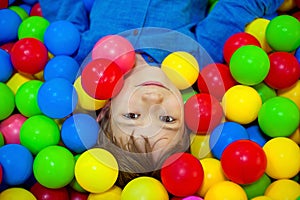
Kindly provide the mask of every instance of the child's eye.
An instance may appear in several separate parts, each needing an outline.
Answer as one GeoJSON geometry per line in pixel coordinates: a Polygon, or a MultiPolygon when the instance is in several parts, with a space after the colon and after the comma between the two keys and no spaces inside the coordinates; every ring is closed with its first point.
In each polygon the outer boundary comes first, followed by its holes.
{"type": "Polygon", "coordinates": [[[123,114],[123,116],[129,119],[137,119],[140,115],[141,114],[131,113],[125,113],[127,114],[123,114]]]}
{"type": "Polygon", "coordinates": [[[159,119],[164,122],[169,123],[171,123],[175,121],[176,119],[171,116],[159,116],[159,119]]]}

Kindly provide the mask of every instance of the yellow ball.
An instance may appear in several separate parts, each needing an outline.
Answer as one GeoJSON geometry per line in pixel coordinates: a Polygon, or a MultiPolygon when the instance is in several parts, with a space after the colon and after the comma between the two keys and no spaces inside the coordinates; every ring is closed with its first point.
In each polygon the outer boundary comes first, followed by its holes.
{"type": "Polygon", "coordinates": [[[125,186],[122,192],[121,196],[121,200],[169,200],[168,194],[161,182],[151,177],[147,177],[143,176],[145,177],[139,177],[132,180],[125,186]]]}
{"type": "Polygon", "coordinates": [[[294,0],[284,0],[280,7],[279,6],[278,11],[285,12],[292,10],[295,6],[296,8],[296,1],[294,0]]]}
{"type": "Polygon", "coordinates": [[[222,105],[225,116],[229,121],[233,121],[242,124],[247,124],[253,122],[257,117],[262,104],[262,101],[260,96],[258,92],[253,88],[249,86],[243,85],[235,85],[227,90],[222,99],[222,105]]]}
{"type": "Polygon", "coordinates": [[[81,82],[81,77],[79,77],[75,80],[74,85],[75,89],[78,95],[78,104],[81,108],[92,111],[95,110],[97,110],[103,107],[107,102],[107,100],[101,100],[95,99],[90,96],[86,93],[82,87],[81,82]]]}
{"type": "Polygon", "coordinates": [[[229,181],[221,181],[223,182],[219,182],[210,187],[206,194],[204,199],[207,200],[247,200],[247,196],[245,192],[241,186],[233,182],[229,181]]]}
{"type": "Polygon", "coordinates": [[[198,191],[197,193],[198,195],[204,197],[207,192],[211,186],[219,182],[225,181],[226,179],[223,172],[220,162],[220,161],[214,158],[205,158],[200,160],[201,163],[204,171],[204,177],[202,185],[198,191]]]}
{"type": "Polygon", "coordinates": [[[254,20],[245,27],[245,32],[250,34],[252,35],[259,41],[262,48],[262,49],[268,53],[272,51],[272,49],[269,45],[266,39],[265,33],[266,31],[266,29],[270,21],[270,20],[262,18],[257,18],[254,20]]]}
{"type": "Polygon", "coordinates": [[[25,188],[20,188],[14,187],[13,188],[9,188],[5,190],[0,193],[0,200],[37,200],[33,194],[27,190],[23,189],[25,188]]]}
{"type": "Polygon", "coordinates": [[[194,56],[189,53],[181,51],[177,51],[179,52],[174,52],[170,54],[163,60],[161,68],[169,79],[170,79],[177,88],[181,90],[187,89],[187,88],[192,86],[197,80],[199,73],[199,68],[198,63],[194,56]]]}
{"type": "Polygon", "coordinates": [[[266,155],[267,159],[267,164],[266,171],[265,171],[267,175],[275,179],[288,179],[294,177],[299,172],[300,166],[300,150],[298,145],[292,140],[288,138],[282,137],[278,137],[270,140],[263,146],[263,149],[266,155]]]}
{"type": "Polygon", "coordinates": [[[300,110],[300,80],[298,80],[295,84],[288,88],[282,89],[277,90],[277,95],[280,96],[288,98],[294,102],[298,107],[300,110]]]}
{"type": "Polygon", "coordinates": [[[114,200],[120,200],[121,198],[121,194],[122,190],[121,188],[117,186],[113,186],[112,188],[105,192],[101,193],[90,193],[87,200],[111,200],[109,199],[114,200]]]}
{"type": "Polygon", "coordinates": [[[274,200],[272,198],[265,196],[257,196],[257,197],[250,199],[253,200],[274,200]]]}
{"type": "Polygon", "coordinates": [[[86,151],[80,155],[75,165],[75,177],[81,187],[87,191],[93,193],[101,193],[106,191],[110,189],[115,183],[117,179],[118,175],[118,164],[115,158],[111,153],[104,149],[98,148],[94,148],[86,151]]]}
{"type": "Polygon", "coordinates": [[[213,157],[209,144],[209,135],[203,135],[191,134],[190,140],[191,140],[190,150],[192,155],[199,159],[210,157],[210,158],[213,157]]]}
{"type": "Polygon", "coordinates": [[[297,128],[295,132],[291,135],[288,137],[291,139],[299,145],[300,145],[300,125],[299,128],[297,128]]]}
{"type": "Polygon", "coordinates": [[[273,200],[296,200],[300,195],[300,187],[299,183],[289,179],[283,179],[275,181],[269,185],[265,192],[265,196],[267,196],[271,198],[273,200]]]}
{"type": "Polygon", "coordinates": [[[8,87],[12,90],[14,94],[16,94],[19,88],[25,83],[33,79],[33,77],[25,75],[19,73],[15,73],[7,82],[8,83],[6,83],[8,87]]]}

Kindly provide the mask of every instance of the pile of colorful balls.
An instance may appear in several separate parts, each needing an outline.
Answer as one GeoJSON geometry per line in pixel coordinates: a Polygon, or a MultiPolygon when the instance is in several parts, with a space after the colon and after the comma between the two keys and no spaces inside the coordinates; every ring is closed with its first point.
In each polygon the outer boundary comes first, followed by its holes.
{"type": "Polygon", "coordinates": [[[181,92],[184,100],[184,116],[186,125],[191,132],[191,140],[190,153],[175,154],[167,158],[160,172],[161,180],[145,176],[133,179],[123,189],[115,185],[119,173],[117,161],[109,151],[99,148],[93,148],[96,143],[100,129],[95,113],[106,105],[107,101],[119,92],[122,87],[124,74],[131,70],[135,62],[135,52],[129,41],[118,35],[110,35],[100,39],[95,45],[91,55],[92,59],[82,68],[72,56],[79,46],[81,34],[71,22],[62,20],[50,23],[43,17],[39,4],[34,0],[16,1],[1,1],[0,6],[0,164],[0,200],[16,199],[29,200],[155,200],[159,199],[186,200],[235,200],[239,199],[268,200],[282,199],[291,200],[300,199],[299,171],[300,167],[300,43],[300,1],[285,0],[279,10],[280,14],[269,19],[257,18],[245,27],[245,31],[233,35],[226,41],[223,51],[225,62],[208,64],[200,70],[195,58],[187,52],[171,52],[162,63],[162,69],[181,92]]]}

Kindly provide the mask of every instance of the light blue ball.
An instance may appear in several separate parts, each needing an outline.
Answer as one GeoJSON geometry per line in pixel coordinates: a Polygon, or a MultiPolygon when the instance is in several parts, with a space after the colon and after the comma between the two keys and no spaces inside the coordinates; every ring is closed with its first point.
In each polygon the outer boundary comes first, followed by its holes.
{"type": "Polygon", "coordinates": [[[3,44],[14,41],[18,39],[18,30],[20,23],[21,25],[22,20],[17,13],[10,9],[0,9],[0,44],[3,44]]]}

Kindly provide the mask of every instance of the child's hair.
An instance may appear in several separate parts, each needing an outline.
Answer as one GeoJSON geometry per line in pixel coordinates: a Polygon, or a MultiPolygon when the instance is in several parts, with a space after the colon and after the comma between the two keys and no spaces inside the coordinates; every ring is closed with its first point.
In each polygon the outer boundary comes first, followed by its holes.
{"type": "Polygon", "coordinates": [[[175,146],[169,149],[162,154],[156,162],[151,155],[151,153],[153,148],[150,144],[148,138],[144,137],[144,149],[140,149],[140,145],[136,145],[136,141],[133,135],[131,135],[129,141],[125,144],[116,140],[116,139],[113,135],[110,121],[111,119],[111,115],[110,102],[103,108],[102,108],[98,117],[98,121],[100,125],[100,130],[98,139],[96,147],[102,148],[107,150],[114,155],[118,163],[119,167],[119,175],[117,180],[116,185],[122,188],[131,180],[137,177],[142,176],[150,176],[160,180],[160,169],[164,162],[166,158],[175,153],[180,152],[189,152],[189,148],[190,140],[189,135],[184,127],[183,139],[175,146]]]}

